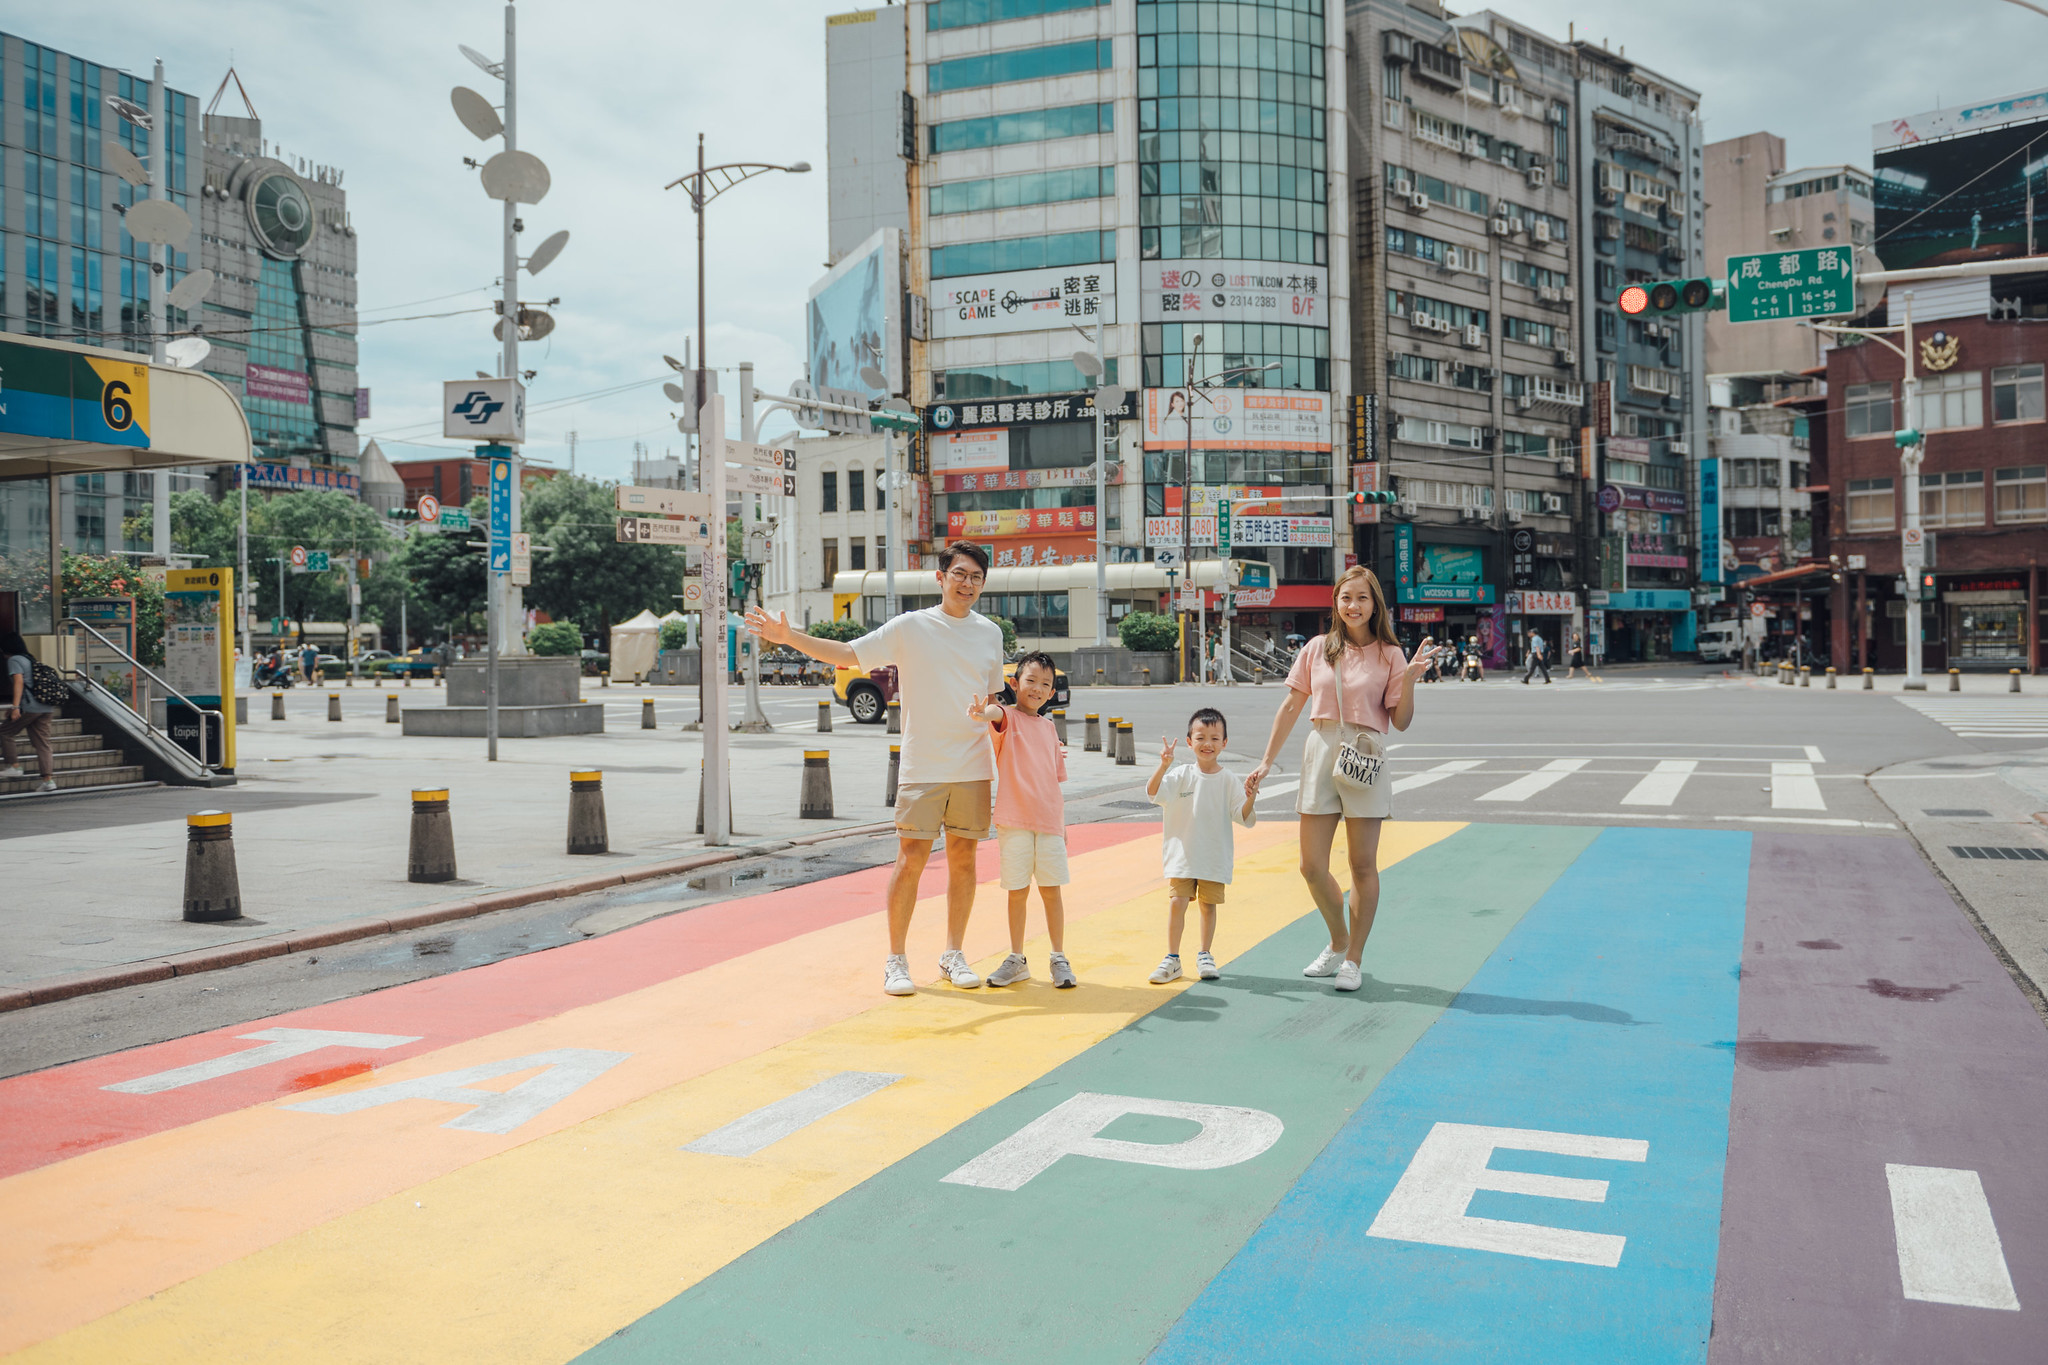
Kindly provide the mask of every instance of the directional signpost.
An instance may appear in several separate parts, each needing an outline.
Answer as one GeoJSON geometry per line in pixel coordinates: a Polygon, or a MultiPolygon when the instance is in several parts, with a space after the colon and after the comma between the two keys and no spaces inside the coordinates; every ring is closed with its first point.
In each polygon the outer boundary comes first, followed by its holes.
{"type": "Polygon", "coordinates": [[[616,489],[616,508],[626,515],[616,524],[615,542],[679,545],[699,545],[708,540],[712,503],[708,493],[653,487],[621,486],[616,489]]]}
{"type": "Polygon", "coordinates": [[[617,524],[615,542],[692,546],[699,545],[708,539],[708,531],[704,522],[700,520],[633,518],[622,518],[617,524]]]}
{"type": "Polygon", "coordinates": [[[1728,257],[1727,262],[1727,314],[1730,322],[1752,322],[1850,314],[1855,311],[1855,276],[1852,251],[1845,247],[1825,247],[1728,257]]]}
{"type": "Polygon", "coordinates": [[[442,508],[439,513],[437,524],[444,530],[466,532],[472,529],[471,518],[466,510],[454,508],[442,508]]]}
{"type": "Polygon", "coordinates": [[[732,442],[727,445],[729,463],[737,464],[741,470],[737,483],[738,491],[778,496],[795,496],[795,453],[775,447],[741,442],[732,442]]]}

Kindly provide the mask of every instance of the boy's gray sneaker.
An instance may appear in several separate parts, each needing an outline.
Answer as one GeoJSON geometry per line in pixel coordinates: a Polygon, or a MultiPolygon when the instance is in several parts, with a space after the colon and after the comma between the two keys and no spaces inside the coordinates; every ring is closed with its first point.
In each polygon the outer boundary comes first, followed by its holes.
{"type": "Polygon", "coordinates": [[[986,984],[993,987],[1005,986],[1030,979],[1030,975],[1027,959],[1019,954],[1012,953],[987,977],[986,984]]]}
{"type": "Polygon", "coordinates": [[[1052,982],[1055,987],[1062,989],[1074,987],[1079,983],[1065,955],[1055,952],[1050,956],[1050,967],[1052,982]]]}
{"type": "Polygon", "coordinates": [[[1205,950],[1197,953],[1197,976],[1203,980],[1215,980],[1220,978],[1220,970],[1212,954],[1205,950]]]}
{"type": "Polygon", "coordinates": [[[970,968],[961,949],[952,949],[942,953],[939,964],[942,972],[955,987],[966,989],[976,988],[982,985],[982,978],[970,968]]]}

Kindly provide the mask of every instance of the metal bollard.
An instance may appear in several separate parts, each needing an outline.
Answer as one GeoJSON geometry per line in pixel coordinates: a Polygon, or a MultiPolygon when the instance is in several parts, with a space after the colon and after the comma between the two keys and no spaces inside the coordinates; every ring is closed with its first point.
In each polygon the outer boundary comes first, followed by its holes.
{"type": "Polygon", "coordinates": [[[1862,669],[1862,690],[1874,690],[1874,669],[1866,667],[1862,669]]]}
{"type": "Polygon", "coordinates": [[[1116,763],[1120,766],[1134,766],[1136,761],[1133,728],[1129,721],[1120,721],[1117,727],[1116,736],[1116,763]]]}
{"type": "Polygon", "coordinates": [[[276,721],[286,720],[284,701],[284,695],[280,690],[272,693],[271,720],[276,721]]]}
{"type": "Polygon", "coordinates": [[[328,721],[333,722],[338,722],[342,720],[341,700],[339,692],[329,692],[328,697],[328,721]]]}
{"type": "Polygon", "coordinates": [[[1100,721],[1098,713],[1085,713],[1084,752],[1101,752],[1102,746],[1100,721]]]}
{"type": "Polygon", "coordinates": [[[832,703],[830,699],[819,700],[818,706],[817,727],[817,733],[831,733],[833,728],[832,703]]]}
{"type": "Polygon", "coordinates": [[[241,918],[242,911],[232,835],[231,814],[224,811],[202,811],[188,816],[188,837],[183,900],[183,919],[189,922],[217,922],[241,918]]]}
{"type": "Polygon", "coordinates": [[[886,734],[901,734],[900,700],[891,699],[887,702],[886,711],[886,734]]]}
{"type": "Polygon", "coordinates": [[[889,759],[885,800],[885,805],[893,810],[896,804],[899,785],[900,753],[900,745],[891,745],[889,759]]]}
{"type": "Polygon", "coordinates": [[[436,883],[454,880],[457,875],[449,805],[449,791],[445,789],[413,789],[412,794],[412,813],[408,862],[408,881],[416,883],[436,883]]]}
{"type": "Polygon", "coordinates": [[[1141,667],[1142,680],[1141,685],[1147,687],[1151,686],[1150,670],[1149,666],[1141,667]]]}
{"type": "Polygon", "coordinates": [[[608,853],[608,831],[603,798],[601,770],[572,771],[567,832],[567,853],[573,855],[594,855],[608,853]]]}
{"type": "Polygon", "coordinates": [[[606,671],[600,673],[600,688],[609,688],[609,673],[606,671]]]}
{"type": "Polygon", "coordinates": [[[401,718],[399,700],[395,693],[386,693],[386,714],[385,719],[387,723],[400,723],[401,718]]]}
{"type": "Polygon", "coordinates": [[[1837,686],[1837,677],[1835,668],[1829,666],[1826,670],[1826,686],[1827,690],[1836,690],[1837,686]]]}
{"type": "Polygon", "coordinates": [[[1948,689],[1951,693],[1960,691],[1960,671],[1954,667],[1948,670],[1948,689]]]}
{"type": "Polygon", "coordinates": [[[647,730],[657,729],[654,698],[643,698],[640,728],[647,730]]]}
{"type": "Polygon", "coordinates": [[[434,687],[440,687],[442,684],[442,670],[440,666],[435,666],[432,671],[432,679],[434,687]]]}
{"type": "Polygon", "coordinates": [[[344,675],[344,686],[352,688],[354,684],[354,676],[352,673],[344,675]]]}
{"type": "Polygon", "coordinates": [[[1798,687],[1810,687],[1811,666],[1801,665],[1798,671],[1798,687]]]}
{"type": "Polygon", "coordinates": [[[1107,720],[1107,741],[1102,751],[1115,762],[1118,757],[1118,738],[1119,728],[1122,723],[1122,718],[1110,717],[1107,720]]]}
{"type": "Polygon", "coordinates": [[[1098,667],[1094,670],[1095,676],[1095,684],[1098,686],[1103,685],[1105,671],[1102,667],[1098,667]]]}
{"type": "Polygon", "coordinates": [[[2014,668],[2009,671],[2009,686],[2008,691],[2015,694],[2021,692],[2021,670],[2014,668]]]}
{"type": "Polygon", "coordinates": [[[1054,724],[1057,740],[1062,746],[1066,746],[1068,742],[1067,712],[1063,709],[1057,709],[1050,713],[1054,724]]]}
{"type": "Polygon", "coordinates": [[[1793,669],[1789,663],[1782,663],[1778,666],[1779,672],[1779,682],[1783,685],[1794,685],[1793,669]]]}
{"type": "Polygon", "coordinates": [[[804,752],[804,763],[800,793],[800,808],[799,815],[801,819],[832,819],[834,814],[828,750],[809,750],[804,752]]]}

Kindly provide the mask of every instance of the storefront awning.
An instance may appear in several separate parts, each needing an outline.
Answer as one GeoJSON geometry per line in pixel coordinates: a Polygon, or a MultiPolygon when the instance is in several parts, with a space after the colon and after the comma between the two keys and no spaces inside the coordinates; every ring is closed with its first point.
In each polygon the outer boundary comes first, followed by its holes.
{"type": "Polygon", "coordinates": [[[217,378],[199,371],[154,364],[136,355],[30,337],[11,336],[0,341],[0,479],[249,462],[252,452],[249,425],[236,395],[217,378]]]}

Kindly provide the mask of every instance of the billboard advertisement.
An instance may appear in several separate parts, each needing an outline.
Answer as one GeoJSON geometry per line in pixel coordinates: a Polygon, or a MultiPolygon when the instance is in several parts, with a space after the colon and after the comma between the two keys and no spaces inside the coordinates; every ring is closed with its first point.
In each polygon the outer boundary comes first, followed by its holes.
{"type": "Polygon", "coordinates": [[[2048,241],[2048,117],[1936,142],[1910,143],[1880,152],[1875,157],[1874,204],[1879,254],[1885,268],[1892,270],[2026,256],[2029,208],[2034,212],[2033,235],[2037,248],[2048,241]]]}
{"type": "MultiPolygon", "coordinates": [[[[1191,400],[1195,411],[1191,448],[1198,450],[1257,451],[1327,451],[1331,449],[1331,394],[1318,391],[1237,388],[1217,388],[1196,393],[1191,400]]],[[[1144,446],[1149,449],[1181,449],[1189,445],[1188,393],[1177,389],[1145,389],[1143,395],[1144,446]]]]}
{"type": "Polygon", "coordinates": [[[933,474],[963,471],[1006,470],[1010,463],[1009,434],[1005,428],[945,433],[931,437],[929,445],[930,466],[933,474]]]}
{"type": "Polygon", "coordinates": [[[1012,536],[1092,534],[1095,526],[1095,510],[1092,506],[1049,509],[1006,509],[979,511],[956,511],[948,513],[948,538],[978,540],[1012,536]]]}
{"type": "Polygon", "coordinates": [[[1937,138],[2048,117],[2048,89],[1969,105],[1955,106],[1872,125],[1873,147],[1884,150],[1937,138]]]}
{"type": "Polygon", "coordinates": [[[880,228],[810,288],[807,311],[807,348],[809,383],[858,392],[873,399],[906,393],[901,229],[880,228]],[[881,371],[887,382],[879,388],[862,379],[861,370],[871,367],[881,371]]]}
{"type": "Polygon", "coordinates": [[[1182,321],[1286,323],[1292,325],[1327,326],[1327,272],[1323,267],[1234,260],[1145,261],[1140,265],[1140,312],[1144,322],[1182,321]]]}
{"type": "Polygon", "coordinates": [[[973,337],[1063,328],[1072,323],[1088,325],[1097,319],[1114,323],[1114,275],[1112,266],[1051,268],[934,280],[930,287],[932,336],[939,338],[973,337]]]}

